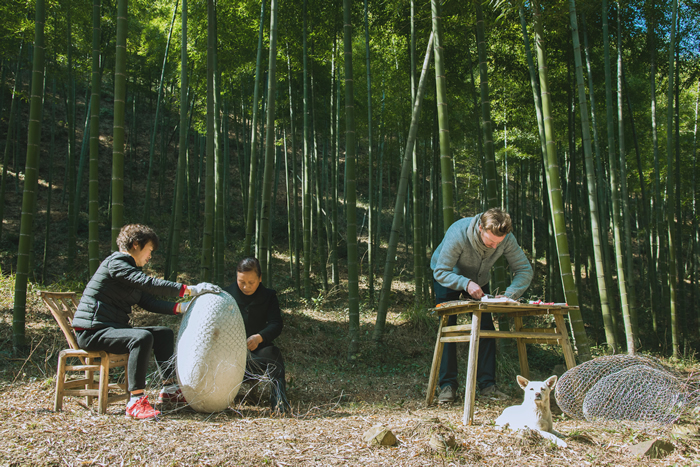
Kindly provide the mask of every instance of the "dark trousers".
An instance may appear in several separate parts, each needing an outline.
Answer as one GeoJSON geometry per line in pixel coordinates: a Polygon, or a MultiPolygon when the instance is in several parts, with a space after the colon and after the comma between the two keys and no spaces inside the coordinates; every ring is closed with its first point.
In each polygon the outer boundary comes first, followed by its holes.
{"type": "Polygon", "coordinates": [[[164,380],[168,381],[174,377],[174,366],[172,360],[174,349],[174,333],[170,328],[162,326],[155,326],[151,327],[127,328],[106,328],[95,330],[78,331],[76,335],[78,344],[81,349],[92,351],[104,351],[117,354],[129,353],[128,368],[128,391],[145,390],[148,367],[152,349],[163,376],[164,380]]]}
{"type": "MultiPolygon", "coordinates": [[[[494,338],[481,338],[479,344],[477,367],[477,382],[480,390],[495,384],[496,362],[496,344],[494,338]]],[[[459,387],[458,380],[457,348],[455,343],[445,343],[439,372],[439,387],[452,386],[455,390],[459,387]]],[[[447,288],[434,281],[435,297],[436,304],[459,299],[461,294],[471,298],[466,291],[458,291],[447,288]]],[[[481,313],[480,330],[495,330],[491,313],[481,313]]],[[[448,325],[457,325],[457,315],[450,315],[448,319],[448,325]]],[[[484,293],[489,294],[489,288],[488,284],[482,287],[484,293]]]]}
{"type": "MultiPolygon", "coordinates": [[[[264,376],[270,379],[272,383],[270,395],[270,404],[274,409],[281,403],[288,405],[286,397],[285,368],[284,361],[280,349],[273,345],[269,345],[264,347],[259,347],[255,350],[248,353],[246,365],[246,372],[251,375],[264,376]]],[[[254,379],[247,376],[246,379],[254,379]]]]}

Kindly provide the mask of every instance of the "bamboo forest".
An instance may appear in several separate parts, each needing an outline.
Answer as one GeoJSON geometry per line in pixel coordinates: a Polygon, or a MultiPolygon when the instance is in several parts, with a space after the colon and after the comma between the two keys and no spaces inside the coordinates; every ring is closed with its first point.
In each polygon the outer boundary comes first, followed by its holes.
{"type": "MultiPolygon", "coordinates": [[[[121,225],[132,221],[156,225],[163,239],[164,275],[225,284],[237,254],[258,256],[268,284],[290,279],[294,293],[308,300],[338,285],[347,292],[350,354],[356,351],[360,302],[377,313],[374,340],[381,339],[395,275],[400,272],[412,282],[416,308],[429,304],[432,284],[428,259],[453,221],[499,206],[512,215],[515,236],[536,268],[532,294],[544,300],[581,306],[581,316],[570,316],[579,352],[588,353],[588,342],[634,353],[638,345],[679,355],[697,347],[698,235],[696,199],[698,5],[693,2],[549,2],[525,4],[440,1],[330,2],[139,2],[8,2],[2,5],[2,77],[0,99],[4,144],[1,198],[3,273],[16,273],[13,312],[13,343],[23,347],[27,284],[68,277],[85,282],[112,248],[121,225]]],[[[510,276],[500,264],[492,280],[503,289],[510,276]]]]}
{"type": "MultiPolygon", "coordinates": [[[[37,296],[40,289],[81,294],[103,260],[118,249],[117,237],[124,224],[148,224],[161,241],[145,271],[152,276],[184,284],[207,282],[223,287],[236,281],[236,264],[245,257],[258,257],[265,286],[277,290],[285,319],[285,353],[299,341],[321,339],[327,343],[313,361],[331,352],[342,371],[415,373],[407,399],[424,400],[438,323],[431,258],[453,223],[497,207],[510,214],[513,235],[533,271],[533,280],[520,302],[567,305],[565,325],[578,365],[600,356],[643,354],[691,368],[700,349],[700,232],[698,224],[697,136],[700,84],[700,3],[696,0],[473,0],[201,0],[3,0],[0,4],[0,146],[2,161],[0,196],[0,262],[2,286],[2,355],[9,359],[1,379],[28,384],[41,365],[52,379],[57,359],[44,338],[66,343],[37,296]]],[[[498,348],[515,363],[499,360],[499,384],[523,396],[515,381],[518,360],[513,339],[501,339],[498,348]]],[[[315,364],[288,355],[291,399],[303,400],[304,376],[315,364]]],[[[502,256],[491,270],[489,288],[497,296],[515,280],[512,265],[502,256]]],[[[388,458],[349,458],[348,463],[384,465],[388,458]]],[[[563,362],[560,347],[544,348],[563,362]]],[[[453,462],[483,462],[467,456],[453,462]]],[[[502,317],[498,329],[514,325],[502,317]]],[[[195,456],[184,463],[208,463],[195,456]]],[[[544,363],[543,380],[553,373],[544,363]]],[[[177,331],[179,321],[166,321],[177,331]]]]}

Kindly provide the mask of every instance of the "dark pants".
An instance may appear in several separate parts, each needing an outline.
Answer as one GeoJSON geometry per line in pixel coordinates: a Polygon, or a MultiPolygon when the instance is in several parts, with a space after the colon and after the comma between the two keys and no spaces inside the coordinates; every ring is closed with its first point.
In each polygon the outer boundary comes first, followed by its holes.
{"type": "Polygon", "coordinates": [[[156,361],[162,372],[164,380],[168,381],[174,377],[174,366],[172,360],[174,349],[174,333],[170,328],[161,326],[126,328],[106,328],[95,330],[78,331],[76,335],[78,344],[81,349],[92,351],[104,351],[117,354],[129,353],[128,368],[128,390],[132,392],[138,390],[145,389],[147,372],[152,350],[155,355],[156,361]]]}
{"type": "MultiPolygon", "coordinates": [[[[273,345],[269,345],[264,347],[259,347],[255,350],[248,353],[246,368],[246,372],[251,375],[260,376],[264,376],[270,379],[272,383],[272,387],[270,393],[270,403],[273,409],[277,408],[279,404],[289,405],[286,396],[285,367],[283,358],[280,349],[273,345]]],[[[254,379],[246,376],[247,380],[254,379]]]]}
{"type": "MultiPolygon", "coordinates": [[[[477,382],[480,390],[495,384],[496,362],[496,344],[494,338],[481,338],[479,344],[477,366],[477,382]]],[[[456,390],[458,386],[458,371],[456,343],[444,343],[439,375],[439,387],[451,386],[456,390]]],[[[470,298],[466,291],[458,291],[447,288],[434,281],[436,304],[459,299],[462,293],[470,298]]],[[[481,313],[480,330],[495,330],[491,313],[481,313]]],[[[448,319],[448,325],[457,325],[457,315],[450,315],[448,319]]],[[[484,293],[489,294],[489,288],[488,284],[482,287],[484,293]]]]}

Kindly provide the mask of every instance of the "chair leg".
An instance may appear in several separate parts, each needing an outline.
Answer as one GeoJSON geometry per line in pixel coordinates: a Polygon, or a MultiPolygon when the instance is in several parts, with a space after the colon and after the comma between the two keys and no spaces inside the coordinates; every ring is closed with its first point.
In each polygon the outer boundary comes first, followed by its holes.
{"type": "Polygon", "coordinates": [[[128,359],[127,362],[124,363],[124,380],[123,389],[128,395],[128,359]]]}
{"type": "MultiPolygon", "coordinates": [[[[94,384],[94,372],[91,370],[87,370],[85,373],[85,377],[88,381],[86,384],[86,389],[94,389],[95,385],[94,384]]],[[[87,407],[92,407],[92,405],[94,398],[93,396],[86,396],[86,403],[87,407]]],[[[87,356],[86,361],[87,365],[94,364],[94,359],[87,356]]]]}
{"type": "Polygon", "coordinates": [[[108,392],[110,363],[108,355],[104,352],[100,360],[101,367],[100,372],[99,387],[98,410],[98,414],[105,414],[108,403],[108,392]]]}
{"type": "Polygon", "coordinates": [[[61,352],[59,356],[57,372],[56,381],[56,386],[54,402],[54,411],[58,411],[62,410],[62,402],[64,395],[65,369],[67,357],[61,352]]]}

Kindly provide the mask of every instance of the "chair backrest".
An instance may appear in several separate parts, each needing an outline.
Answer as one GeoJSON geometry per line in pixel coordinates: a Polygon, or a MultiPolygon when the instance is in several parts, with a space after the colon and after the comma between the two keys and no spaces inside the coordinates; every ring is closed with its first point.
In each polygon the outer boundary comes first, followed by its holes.
{"type": "Polygon", "coordinates": [[[75,335],[72,326],[72,321],[78,305],[78,301],[75,292],[61,292],[39,291],[42,301],[48,307],[63,333],[69,345],[73,349],[79,349],[75,335]]]}

